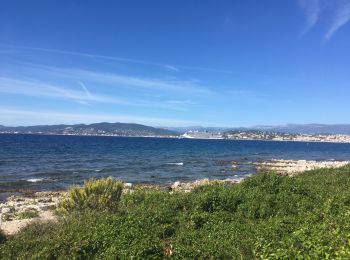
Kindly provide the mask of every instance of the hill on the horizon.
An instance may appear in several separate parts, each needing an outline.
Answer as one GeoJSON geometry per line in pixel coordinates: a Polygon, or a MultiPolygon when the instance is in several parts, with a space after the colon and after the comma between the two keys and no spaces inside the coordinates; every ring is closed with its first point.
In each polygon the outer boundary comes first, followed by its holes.
{"type": "Polygon", "coordinates": [[[297,134],[341,134],[350,135],[350,124],[295,124],[279,125],[275,126],[271,125],[261,125],[250,127],[211,127],[195,126],[189,127],[154,127],[133,123],[111,123],[104,122],[100,123],[67,125],[69,124],[49,125],[21,126],[11,127],[0,125],[0,133],[8,132],[11,133],[18,132],[16,133],[47,134],[60,134],[95,135],[100,135],[107,134],[125,136],[177,136],[188,131],[226,132],[229,131],[246,131],[255,130],[269,132],[273,132],[297,134]]]}
{"type": "Polygon", "coordinates": [[[82,124],[68,125],[64,124],[58,125],[48,125],[26,126],[8,127],[4,126],[0,126],[0,132],[12,133],[35,134],[41,134],[76,135],[107,135],[130,136],[173,136],[178,134],[172,131],[166,129],[147,126],[139,124],[129,123],[111,123],[101,122],[103,123],[86,124],[82,124]]]}

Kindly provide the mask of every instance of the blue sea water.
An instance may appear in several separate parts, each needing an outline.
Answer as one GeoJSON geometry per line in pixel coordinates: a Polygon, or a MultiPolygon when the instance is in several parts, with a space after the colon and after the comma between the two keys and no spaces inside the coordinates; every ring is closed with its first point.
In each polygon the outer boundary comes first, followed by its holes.
{"type": "Polygon", "coordinates": [[[112,176],[127,182],[141,183],[167,184],[177,180],[188,181],[204,178],[219,179],[235,178],[239,179],[255,173],[254,162],[261,160],[276,159],[336,160],[350,160],[350,144],[293,142],[214,140],[173,139],[159,138],[94,137],[90,136],[55,136],[33,135],[0,135],[0,190],[23,189],[55,190],[66,188],[73,184],[81,184],[86,178],[112,176]],[[237,162],[237,168],[232,167],[232,161],[237,162]]]}

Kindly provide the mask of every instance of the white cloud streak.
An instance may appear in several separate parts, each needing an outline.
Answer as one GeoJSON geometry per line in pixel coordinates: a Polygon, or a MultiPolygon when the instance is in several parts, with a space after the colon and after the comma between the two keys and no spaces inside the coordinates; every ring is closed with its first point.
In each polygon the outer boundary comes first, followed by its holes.
{"type": "Polygon", "coordinates": [[[305,14],[306,16],[306,26],[303,32],[303,34],[307,33],[311,28],[315,26],[319,18],[321,11],[321,5],[320,0],[299,0],[299,5],[305,14]]]}
{"type": "Polygon", "coordinates": [[[95,102],[110,103],[114,104],[127,105],[131,104],[127,101],[122,99],[112,98],[107,96],[92,94],[86,90],[80,91],[69,89],[63,87],[41,82],[23,80],[19,80],[10,78],[0,77],[0,92],[4,93],[13,94],[17,94],[29,96],[40,97],[45,97],[66,99],[85,104],[90,101],[95,102]]]}
{"type": "Polygon", "coordinates": [[[310,30],[318,23],[322,14],[325,13],[331,14],[330,24],[328,25],[328,29],[325,34],[324,39],[327,40],[331,39],[334,34],[342,27],[350,21],[350,0],[298,0],[299,6],[303,11],[306,17],[306,26],[303,32],[303,34],[307,33],[310,30]]]}
{"type": "Polygon", "coordinates": [[[56,76],[69,78],[74,79],[79,82],[82,80],[90,81],[108,84],[123,88],[128,88],[133,87],[133,88],[159,91],[164,92],[170,92],[180,94],[186,94],[186,93],[202,95],[210,95],[215,94],[211,90],[198,84],[198,83],[192,80],[170,80],[155,78],[149,78],[133,76],[128,76],[120,74],[105,72],[96,71],[70,68],[68,69],[62,68],[50,67],[35,69],[35,66],[33,70],[37,70],[36,73],[52,73],[56,76]]]}
{"type": "Polygon", "coordinates": [[[96,59],[114,61],[118,62],[131,63],[150,66],[155,66],[164,69],[172,71],[178,71],[181,69],[185,70],[202,71],[212,72],[217,73],[232,74],[232,71],[210,68],[194,66],[180,65],[175,65],[165,64],[149,61],[119,57],[113,56],[102,55],[86,53],[70,51],[54,49],[43,48],[23,46],[3,45],[3,46],[14,49],[30,50],[35,51],[53,53],[59,54],[66,55],[78,56],[92,59],[96,59]]]}
{"type": "Polygon", "coordinates": [[[88,105],[92,102],[114,104],[116,105],[133,106],[155,108],[161,108],[182,111],[186,111],[186,106],[195,104],[185,100],[183,101],[179,100],[178,103],[172,103],[165,100],[160,102],[154,101],[140,100],[120,98],[91,93],[83,82],[78,82],[82,89],[83,90],[75,90],[60,86],[38,81],[11,79],[13,78],[0,77],[0,93],[14,94],[35,97],[53,98],[57,99],[70,100],[83,105],[88,105]]]}
{"type": "Polygon", "coordinates": [[[210,95],[216,94],[215,92],[205,86],[201,85],[199,81],[194,79],[186,80],[163,78],[154,78],[148,77],[132,76],[109,72],[76,68],[65,68],[39,65],[30,63],[24,63],[20,65],[25,68],[26,73],[32,76],[39,76],[45,75],[49,77],[64,78],[74,80],[85,90],[86,86],[84,82],[104,83],[120,88],[133,88],[133,90],[153,90],[159,92],[170,92],[174,94],[187,94],[210,95]]]}
{"type": "Polygon", "coordinates": [[[92,95],[89,90],[88,90],[86,86],[83,82],[79,81],[78,83],[80,84],[85,93],[87,97],[92,97],[92,95]]]}
{"type": "Polygon", "coordinates": [[[130,123],[130,122],[156,126],[178,126],[199,125],[203,125],[203,122],[192,121],[153,117],[147,117],[131,115],[109,114],[77,113],[69,113],[50,111],[52,112],[44,112],[34,111],[12,108],[0,108],[1,119],[0,124],[9,126],[26,125],[55,124],[73,124],[84,123],[86,124],[100,122],[117,122],[130,123]]]}
{"type": "Polygon", "coordinates": [[[170,65],[166,65],[164,66],[165,68],[166,69],[170,71],[174,71],[177,72],[180,70],[174,66],[170,65]]]}
{"type": "Polygon", "coordinates": [[[347,23],[349,22],[350,18],[350,1],[348,0],[344,0],[339,4],[336,11],[335,12],[333,21],[325,36],[325,40],[329,40],[339,29],[347,23]]]}

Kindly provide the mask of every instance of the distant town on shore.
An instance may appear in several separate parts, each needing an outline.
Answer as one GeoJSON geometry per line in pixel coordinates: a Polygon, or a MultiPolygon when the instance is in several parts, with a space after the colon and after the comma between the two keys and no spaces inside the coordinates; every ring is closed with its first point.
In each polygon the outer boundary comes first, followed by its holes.
{"type": "Polygon", "coordinates": [[[13,127],[0,126],[0,134],[25,134],[48,135],[65,135],[88,136],[106,136],[129,137],[148,137],[171,138],[204,139],[252,140],[290,141],[314,142],[327,142],[350,143],[350,125],[318,125],[314,124],[304,125],[290,125],[274,127],[272,126],[257,126],[256,129],[242,128],[206,128],[202,127],[176,128],[158,128],[139,124],[123,123],[97,123],[93,124],[56,125],[21,126],[13,127]]]}

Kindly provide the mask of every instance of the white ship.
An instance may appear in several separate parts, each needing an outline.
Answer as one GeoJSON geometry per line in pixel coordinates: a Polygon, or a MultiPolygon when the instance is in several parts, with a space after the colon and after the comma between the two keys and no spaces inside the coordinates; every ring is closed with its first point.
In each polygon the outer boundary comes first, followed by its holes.
{"type": "Polygon", "coordinates": [[[203,131],[188,131],[182,135],[182,138],[195,139],[224,139],[221,133],[214,133],[203,131]]]}

